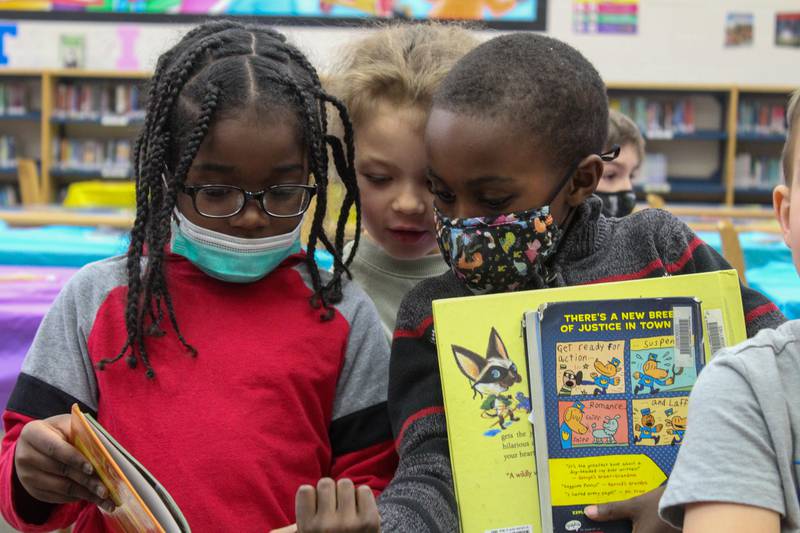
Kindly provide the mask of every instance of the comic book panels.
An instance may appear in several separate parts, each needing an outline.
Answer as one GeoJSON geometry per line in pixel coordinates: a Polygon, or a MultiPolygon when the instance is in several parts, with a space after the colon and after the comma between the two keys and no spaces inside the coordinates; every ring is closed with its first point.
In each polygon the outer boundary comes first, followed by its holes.
{"type": "Polygon", "coordinates": [[[559,428],[561,449],[569,449],[585,447],[636,446],[673,446],[681,443],[685,431],[689,392],[697,377],[698,369],[696,365],[680,366],[676,360],[674,336],[660,336],[639,339],[623,340],[562,342],[556,344],[556,368],[555,384],[558,396],[559,428]]]}

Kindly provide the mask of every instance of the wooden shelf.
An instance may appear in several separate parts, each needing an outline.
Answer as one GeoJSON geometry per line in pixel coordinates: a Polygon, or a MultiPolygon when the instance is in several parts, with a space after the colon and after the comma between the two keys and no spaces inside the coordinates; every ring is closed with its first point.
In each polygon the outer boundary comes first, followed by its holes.
{"type": "Polygon", "coordinates": [[[0,68],[0,77],[19,77],[36,78],[40,78],[43,74],[43,70],[27,69],[22,69],[0,68]]]}
{"type": "Polygon", "coordinates": [[[61,69],[43,71],[55,78],[92,79],[136,80],[147,80],[152,73],[140,71],[97,71],[83,70],[61,69]]]}
{"type": "Polygon", "coordinates": [[[772,135],[749,133],[738,133],[737,136],[737,140],[744,142],[754,142],[777,143],[784,143],[786,140],[786,134],[770,134],[772,135]]]}
{"type": "Polygon", "coordinates": [[[29,112],[22,114],[18,114],[0,113],[0,121],[41,121],[41,112],[29,112]]]}
{"type": "Polygon", "coordinates": [[[639,91],[656,92],[712,92],[725,93],[731,90],[733,86],[722,84],[685,84],[657,83],[653,84],[638,82],[608,82],[606,85],[609,90],[620,91],[631,91],[635,92],[639,91]]]}
{"type": "Polygon", "coordinates": [[[51,124],[64,125],[78,124],[85,125],[95,125],[105,127],[123,128],[130,127],[138,127],[144,124],[144,118],[109,115],[98,118],[85,118],[65,117],[53,116],[50,120],[51,124]]]}
{"type": "Polygon", "coordinates": [[[787,98],[797,87],[779,86],[768,86],[746,85],[744,86],[738,86],[738,92],[746,94],[753,93],[762,95],[766,94],[785,95],[787,98]]]}
{"type": "Polygon", "coordinates": [[[16,209],[0,208],[0,220],[14,226],[63,225],[88,226],[105,226],[124,229],[128,229],[132,227],[135,216],[133,212],[127,211],[89,211],[71,210],[63,208],[54,208],[43,207],[39,208],[16,209]]]}
{"type": "Polygon", "coordinates": [[[671,132],[661,132],[657,133],[651,132],[643,132],[643,135],[648,142],[670,141],[677,140],[690,140],[715,141],[726,140],[728,137],[728,133],[724,131],[710,130],[699,130],[691,133],[671,132]]]}
{"type": "Polygon", "coordinates": [[[131,179],[130,169],[127,173],[121,173],[109,172],[101,170],[91,170],[75,168],[63,168],[53,167],[50,171],[50,175],[55,178],[59,178],[63,181],[80,181],[92,179],[104,179],[118,181],[126,181],[131,179]]]}

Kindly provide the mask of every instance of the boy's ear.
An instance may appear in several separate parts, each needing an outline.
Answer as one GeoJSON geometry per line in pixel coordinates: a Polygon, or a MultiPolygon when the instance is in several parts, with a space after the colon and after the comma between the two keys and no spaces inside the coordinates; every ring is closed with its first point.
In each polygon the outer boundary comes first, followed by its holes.
{"type": "Polygon", "coordinates": [[[573,177],[567,197],[567,202],[570,207],[575,207],[580,205],[590,196],[594,193],[603,174],[603,162],[599,155],[593,154],[583,159],[579,164],[573,177]]]}
{"type": "Polygon", "coordinates": [[[790,234],[791,229],[790,220],[790,211],[791,189],[787,186],[782,184],[775,187],[773,191],[773,206],[776,217],[781,227],[783,237],[786,245],[791,247],[790,234]]]}

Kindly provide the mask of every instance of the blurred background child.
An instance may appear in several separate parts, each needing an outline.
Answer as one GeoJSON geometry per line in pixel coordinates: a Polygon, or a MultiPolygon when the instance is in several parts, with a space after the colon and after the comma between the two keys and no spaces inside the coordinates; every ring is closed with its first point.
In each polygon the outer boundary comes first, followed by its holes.
{"type": "Polygon", "coordinates": [[[637,176],[644,162],[645,152],[645,141],[637,125],[627,116],[614,109],[609,109],[609,129],[606,150],[610,150],[615,146],[619,146],[620,150],[618,157],[613,160],[604,162],[603,174],[598,184],[595,194],[600,197],[603,203],[603,214],[608,217],[622,217],[632,213],[636,203],[636,198],[633,188],[633,181],[637,176]]]}

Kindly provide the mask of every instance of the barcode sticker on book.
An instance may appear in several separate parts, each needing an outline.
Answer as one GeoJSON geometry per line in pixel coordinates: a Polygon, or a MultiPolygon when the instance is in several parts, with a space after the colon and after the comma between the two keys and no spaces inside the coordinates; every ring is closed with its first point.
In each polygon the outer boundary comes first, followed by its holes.
{"type": "Polygon", "coordinates": [[[704,311],[704,320],[708,334],[711,356],[712,358],[720,349],[727,347],[727,344],[724,333],[724,326],[723,317],[721,309],[713,309],[704,311]]]}
{"type": "Polygon", "coordinates": [[[487,530],[483,533],[533,533],[533,528],[529,525],[522,526],[517,526],[495,529],[487,530]]]}
{"type": "Polygon", "coordinates": [[[675,368],[681,368],[692,367],[695,363],[691,329],[692,319],[692,310],[690,306],[673,307],[673,332],[675,340],[675,344],[677,352],[675,356],[675,368]]]}

